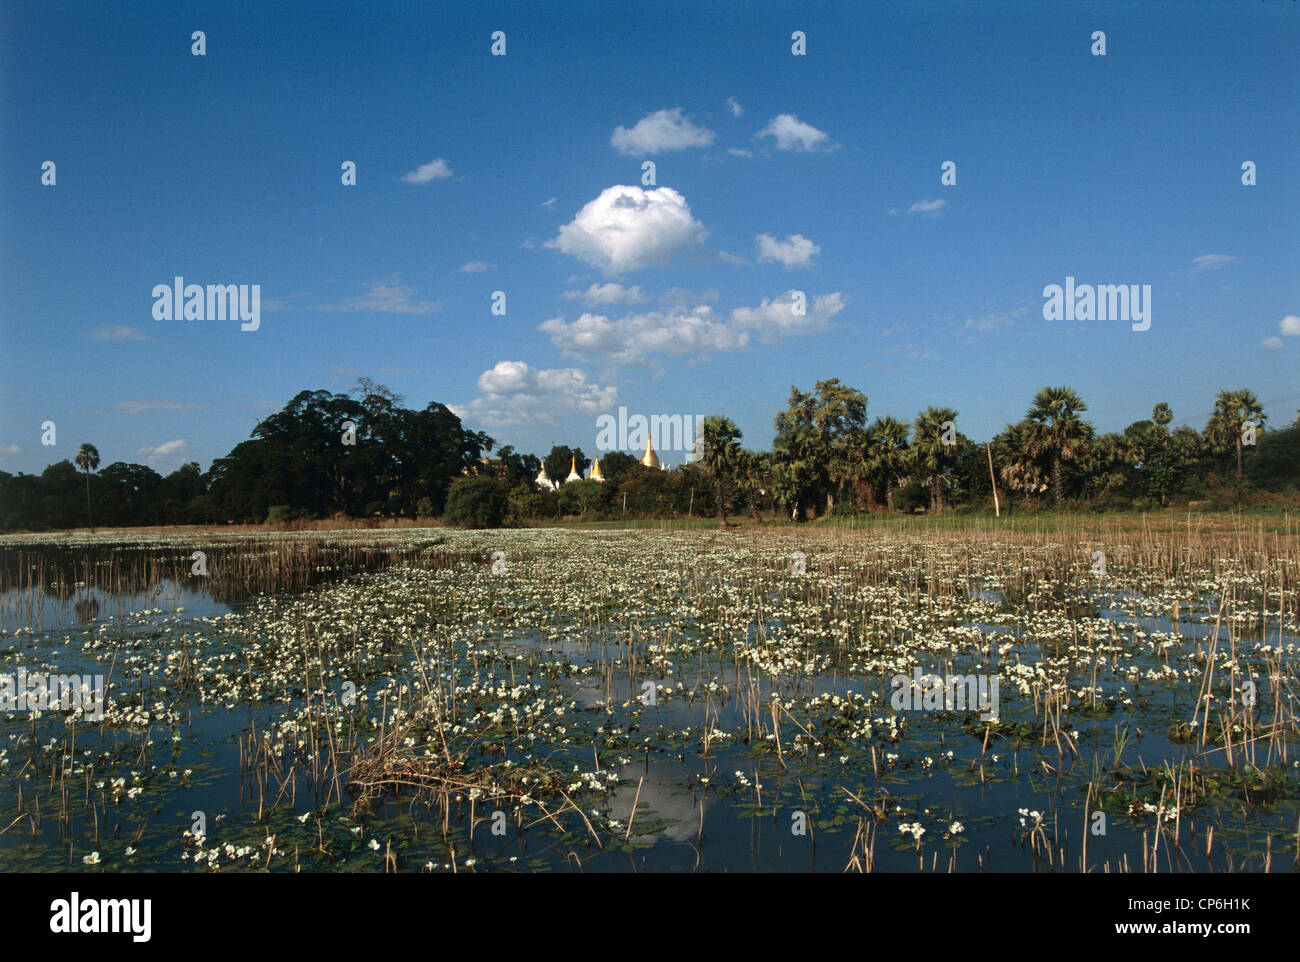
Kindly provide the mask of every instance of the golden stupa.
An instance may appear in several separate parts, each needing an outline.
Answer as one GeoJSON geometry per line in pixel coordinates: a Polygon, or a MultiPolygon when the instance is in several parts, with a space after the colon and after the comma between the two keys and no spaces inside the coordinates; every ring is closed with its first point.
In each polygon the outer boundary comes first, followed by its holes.
{"type": "Polygon", "coordinates": [[[568,482],[578,480],[582,480],[581,475],[578,474],[576,470],[576,455],[571,458],[571,469],[569,474],[564,481],[568,482]]]}
{"type": "Polygon", "coordinates": [[[589,479],[589,480],[602,481],[606,481],[601,471],[599,459],[598,457],[594,460],[589,479]]]}
{"type": "Polygon", "coordinates": [[[660,463],[659,458],[652,449],[651,440],[647,437],[646,451],[640,461],[641,464],[650,468],[660,468],[660,463]]]}

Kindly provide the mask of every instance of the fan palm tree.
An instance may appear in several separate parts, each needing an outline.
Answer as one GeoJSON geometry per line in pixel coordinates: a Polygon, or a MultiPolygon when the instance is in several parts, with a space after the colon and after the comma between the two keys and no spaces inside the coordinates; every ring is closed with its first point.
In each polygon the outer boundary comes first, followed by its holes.
{"type": "Polygon", "coordinates": [[[778,433],[774,443],[773,461],[774,491],[778,500],[790,508],[792,521],[802,521],[805,517],[805,511],[810,495],[814,495],[824,480],[824,470],[819,461],[819,446],[816,431],[810,423],[782,423],[783,415],[777,415],[778,433]]]}
{"type": "Polygon", "coordinates": [[[766,462],[768,454],[741,449],[737,457],[736,482],[743,494],[750,511],[756,523],[762,523],[762,517],[758,508],[758,498],[768,490],[768,468],[766,462]]]}
{"type": "Polygon", "coordinates": [[[1056,503],[1061,503],[1064,497],[1063,462],[1079,459],[1085,453],[1093,433],[1092,425],[1078,417],[1087,407],[1078,394],[1068,387],[1044,387],[1038,391],[1026,417],[1035,425],[1032,449],[1050,459],[1052,475],[1053,496],[1056,503]]]}
{"type": "Polygon", "coordinates": [[[905,483],[905,476],[910,467],[911,455],[908,443],[909,425],[891,416],[876,418],[869,430],[868,466],[872,472],[884,478],[887,510],[891,513],[895,511],[895,490],[900,484],[905,483]]]}
{"type": "Polygon", "coordinates": [[[74,459],[77,466],[81,468],[85,476],[87,507],[91,532],[94,533],[93,520],[91,509],[89,482],[89,474],[100,465],[100,457],[94,445],[84,443],[79,446],[78,452],[74,459]]]}
{"type": "Polygon", "coordinates": [[[1210,439],[1221,449],[1227,448],[1230,442],[1236,446],[1237,478],[1243,478],[1243,427],[1247,421],[1254,422],[1257,428],[1266,420],[1261,403],[1253,392],[1244,389],[1237,391],[1223,391],[1219,392],[1209,426],[1210,439]]]}
{"type": "Polygon", "coordinates": [[[1041,465],[1039,456],[1035,452],[1033,440],[1036,427],[1029,421],[1021,421],[1014,424],[1009,424],[994,442],[999,461],[1002,465],[999,472],[1002,482],[1008,489],[1030,497],[1037,496],[1049,488],[1047,476],[1041,465]]]}
{"type": "Polygon", "coordinates": [[[725,482],[736,475],[741,460],[739,440],[742,436],[741,432],[731,419],[721,416],[706,417],[702,426],[702,446],[700,464],[711,475],[714,485],[719,525],[724,527],[726,506],[724,494],[725,482]]]}
{"type": "Polygon", "coordinates": [[[948,408],[930,407],[919,414],[914,424],[913,449],[913,463],[917,471],[924,477],[929,488],[931,509],[940,513],[944,510],[943,485],[955,459],[956,445],[943,444],[944,422],[955,421],[958,412],[948,408]]]}

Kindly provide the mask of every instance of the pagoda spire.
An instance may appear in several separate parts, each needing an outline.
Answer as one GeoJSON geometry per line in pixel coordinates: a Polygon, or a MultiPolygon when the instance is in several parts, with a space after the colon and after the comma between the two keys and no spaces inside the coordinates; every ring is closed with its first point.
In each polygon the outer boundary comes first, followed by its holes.
{"type": "Polygon", "coordinates": [[[653,450],[650,437],[647,436],[646,448],[640,463],[646,467],[655,468],[660,468],[660,463],[659,458],[653,450]]]}

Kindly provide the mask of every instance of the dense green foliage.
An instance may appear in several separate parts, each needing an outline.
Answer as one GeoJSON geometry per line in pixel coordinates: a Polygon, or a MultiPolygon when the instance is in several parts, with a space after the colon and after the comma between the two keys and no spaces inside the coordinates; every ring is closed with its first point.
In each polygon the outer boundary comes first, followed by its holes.
{"type": "Polygon", "coordinates": [[[1094,509],[1151,508],[1202,500],[1220,508],[1262,497],[1300,494],[1300,422],[1266,432],[1264,407],[1250,390],[1220,391],[1206,428],[1169,427],[1175,414],[1164,402],[1120,432],[1098,434],[1085,417],[1088,405],[1069,387],[1043,387],[1024,414],[986,443],[976,443],[957,430],[958,411],[930,406],[909,422],[886,415],[868,423],[868,397],[836,379],[818,382],[810,393],[792,387],[787,407],[776,416],[773,451],[757,452],[740,447],[741,433],[730,419],[718,415],[704,420],[698,460],[669,471],[647,468],[629,453],[609,452],[599,458],[605,481],[571,481],[552,491],[535,483],[543,463],[550,480],[563,482],[573,466],[582,475],[593,462],[580,449],[558,444],[543,459],[502,446],[492,458],[493,438],[465,429],[456,415],[439,402],[411,411],[389,390],[364,378],[352,395],[305,391],[253,428],[252,435],[203,473],[197,463],[186,464],[165,477],[144,465],[115,462],[101,469],[94,445],[82,444],[74,461],[53,463],[39,475],[0,473],[0,530],[44,530],[77,526],[289,521],[330,517],[443,519],[450,524],[477,527],[571,518],[594,521],[675,518],[846,516],[870,511],[941,512],[954,508],[992,508],[995,482],[1002,511],[1074,506],[1094,509]]]}
{"type": "Polygon", "coordinates": [[[506,514],[507,500],[501,485],[486,477],[465,477],[453,482],[448,493],[444,519],[447,523],[458,527],[473,528],[491,528],[500,526],[506,514]]]}

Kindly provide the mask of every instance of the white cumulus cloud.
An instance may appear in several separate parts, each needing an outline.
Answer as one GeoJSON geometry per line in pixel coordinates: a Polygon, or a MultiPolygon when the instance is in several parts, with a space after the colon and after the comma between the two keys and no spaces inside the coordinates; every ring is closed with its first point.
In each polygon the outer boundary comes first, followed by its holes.
{"type": "Polygon", "coordinates": [[[1289,336],[1300,336],[1300,317],[1293,315],[1286,315],[1279,323],[1279,331],[1282,335],[1289,336]]]}
{"type": "Polygon", "coordinates": [[[779,262],[788,269],[805,268],[811,267],[813,258],[820,253],[820,248],[810,240],[798,234],[790,235],[782,242],[768,234],[756,235],[757,259],[761,262],[779,262]]]}
{"type": "Polygon", "coordinates": [[[599,356],[614,364],[643,364],[653,354],[700,355],[715,351],[736,351],[748,344],[748,334],[734,329],[723,320],[716,318],[710,305],[700,305],[688,311],[654,311],[613,319],[600,314],[585,313],[570,324],[559,318],[552,318],[539,325],[539,330],[549,335],[553,343],[567,354],[580,357],[599,356]]]}
{"type": "Polygon", "coordinates": [[[522,361],[501,361],[479,376],[477,383],[480,396],[465,405],[451,405],[451,410],[464,420],[493,428],[507,428],[557,423],[557,415],[576,412],[596,413],[616,404],[618,393],[615,386],[601,386],[590,381],[586,373],[576,368],[538,369],[522,361]]]}
{"type": "Polygon", "coordinates": [[[164,442],[155,446],[146,446],[137,450],[137,456],[142,459],[142,463],[155,468],[162,464],[169,464],[177,461],[185,454],[187,447],[186,441],[181,439],[164,442]]]}
{"type": "Polygon", "coordinates": [[[405,183],[426,184],[436,180],[446,179],[453,176],[453,172],[446,161],[441,158],[437,158],[420,166],[415,170],[405,174],[399,179],[405,183]]]}
{"type": "Polygon", "coordinates": [[[592,284],[585,291],[571,290],[565,291],[564,297],[571,300],[581,300],[588,306],[595,306],[624,303],[641,303],[647,299],[641,287],[636,285],[629,287],[613,282],[602,284],[592,284]]]}
{"type": "Polygon", "coordinates": [[[819,333],[828,329],[830,319],[842,311],[846,302],[840,291],[817,296],[805,301],[803,315],[796,312],[797,303],[793,292],[788,292],[774,299],[764,299],[757,308],[742,307],[732,310],[731,324],[738,329],[755,331],[764,342],[771,343],[782,339],[819,333]]]}
{"type": "Polygon", "coordinates": [[[601,314],[585,313],[571,323],[555,317],[538,326],[566,354],[583,358],[598,357],[609,363],[628,365],[648,363],[652,355],[706,355],[713,352],[734,352],[747,348],[755,335],[769,343],[785,338],[813,334],[826,330],[830,318],[842,311],[845,301],[839,291],[805,300],[805,314],[796,314],[793,291],[774,299],[765,299],[757,308],[741,307],[721,316],[707,303],[665,305],[664,309],[614,318],[601,314]]]}
{"type": "Polygon", "coordinates": [[[726,102],[728,108],[734,117],[738,117],[742,116],[744,112],[743,108],[734,97],[729,97],[726,102]]]}
{"type": "Polygon", "coordinates": [[[715,138],[714,132],[706,128],[698,127],[684,117],[682,107],[656,111],[644,117],[631,129],[619,125],[613,133],[610,142],[615,149],[626,155],[650,155],[712,145],[715,138]]]}
{"type": "Polygon", "coordinates": [[[581,209],[570,223],[563,226],[556,237],[546,242],[545,247],[557,249],[602,270],[607,274],[619,274],[665,263],[678,251],[698,245],[707,237],[707,231],[693,216],[685,199],[679,192],[667,187],[645,190],[639,187],[618,185],[607,188],[581,209]]]}
{"type": "Polygon", "coordinates": [[[765,128],[756,135],[759,139],[770,136],[775,139],[777,148],[781,150],[792,150],[802,152],[813,152],[834,150],[837,145],[832,142],[827,134],[811,125],[801,121],[793,114],[781,114],[771,119],[765,128]]]}

